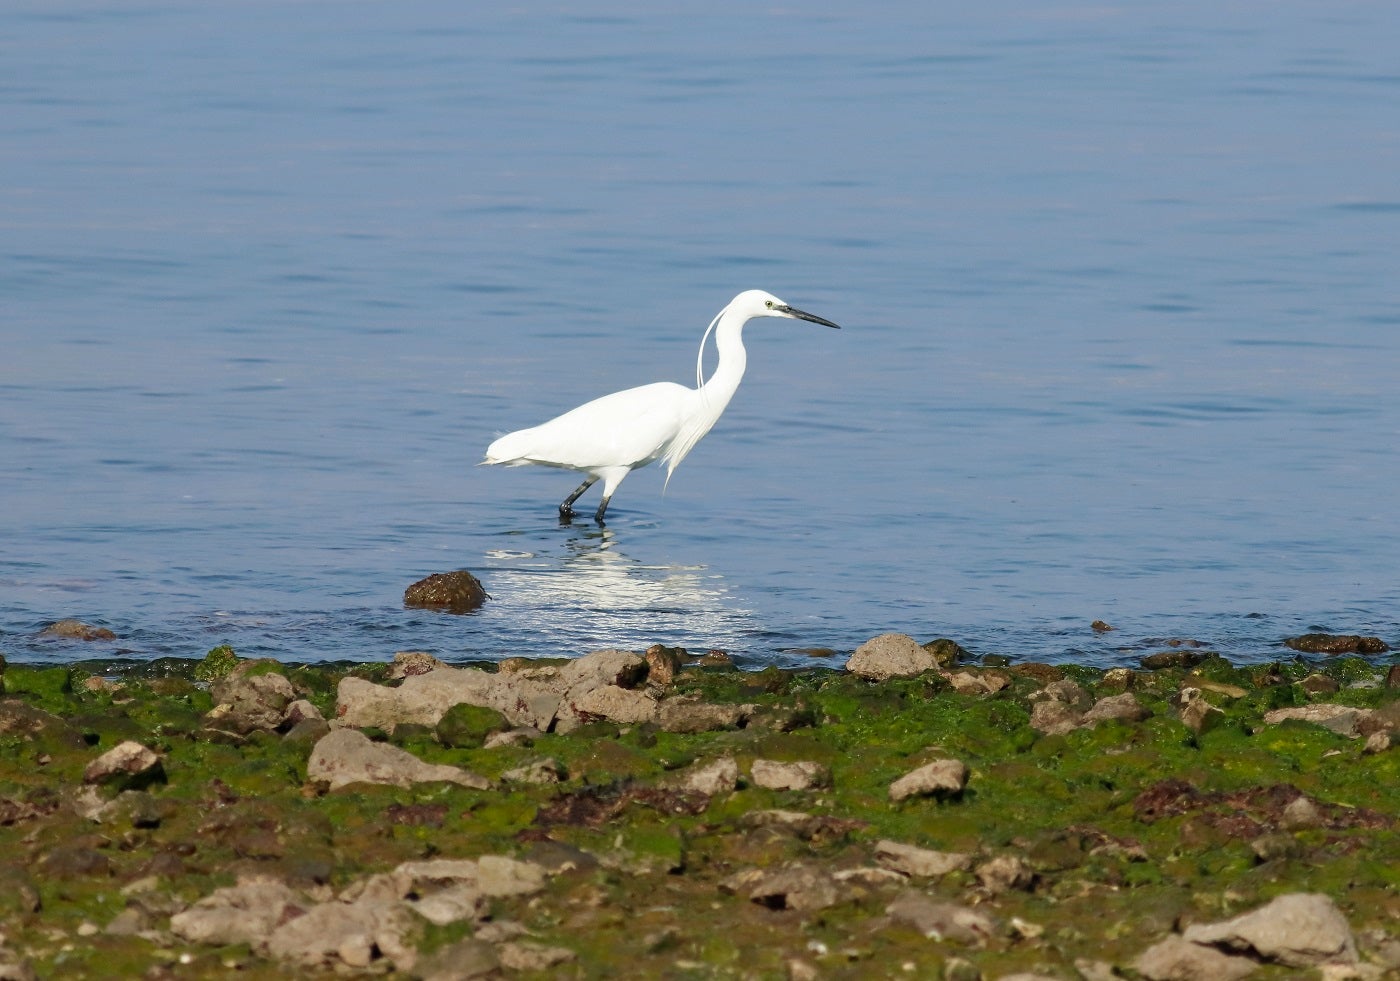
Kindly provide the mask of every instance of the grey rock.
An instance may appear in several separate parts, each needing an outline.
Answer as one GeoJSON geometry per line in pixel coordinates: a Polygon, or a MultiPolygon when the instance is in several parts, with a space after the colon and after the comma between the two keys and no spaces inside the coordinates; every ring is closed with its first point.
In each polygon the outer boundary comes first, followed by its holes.
{"type": "Polygon", "coordinates": [[[990,859],[977,867],[975,873],[983,888],[994,895],[1014,889],[1029,889],[1034,882],[1034,871],[1024,859],[1014,855],[1001,855],[990,859]]]}
{"type": "Polygon", "coordinates": [[[474,938],[467,938],[441,948],[429,957],[420,960],[414,969],[415,975],[423,981],[468,981],[472,979],[499,976],[501,965],[495,946],[474,938]]]}
{"type": "Polygon", "coordinates": [[[1146,949],[1133,963],[1135,970],[1149,981],[1236,981],[1257,970],[1257,965],[1248,958],[1228,955],[1212,947],[1193,943],[1180,936],[1174,935],[1146,949]]]}
{"type": "Polygon", "coordinates": [[[681,775],[677,785],[680,789],[712,796],[732,792],[738,787],[739,769],[734,757],[724,757],[719,759],[692,766],[681,775]]]}
{"type": "Polygon", "coordinates": [[[288,708],[296,699],[295,691],[285,675],[273,672],[249,676],[231,675],[212,683],[210,693],[217,705],[204,717],[211,727],[242,734],[260,730],[271,730],[280,726],[286,718],[288,708]]]}
{"type": "Polygon", "coordinates": [[[312,906],[304,915],[285,920],[266,937],[265,948],[270,956],[308,967],[344,965],[351,968],[364,969],[379,955],[386,957],[393,963],[411,964],[416,956],[407,940],[417,927],[412,914],[404,904],[364,901],[352,903],[329,901],[312,906]]]}
{"type": "Polygon", "coordinates": [[[845,667],[850,672],[864,678],[881,681],[893,678],[914,677],[927,671],[939,669],[938,658],[907,635],[898,633],[886,633],[873,638],[860,645],[849,659],[845,667]]]}
{"type": "Polygon", "coordinates": [[[602,719],[622,724],[639,724],[653,721],[657,713],[658,703],[653,696],[645,692],[631,690],[616,685],[609,684],[587,689],[576,695],[566,695],[562,701],[562,707],[557,719],[556,728],[563,733],[576,727],[578,723],[602,719]]]}
{"type": "Polygon", "coordinates": [[[1216,727],[1225,717],[1224,711],[1207,700],[1200,688],[1186,687],[1179,692],[1179,718],[1186,727],[1198,735],[1205,733],[1216,727]]]}
{"type": "Polygon", "coordinates": [[[887,906],[886,912],[891,918],[912,928],[929,939],[967,944],[981,945],[997,933],[998,923],[986,912],[955,903],[935,899],[925,894],[911,890],[903,893],[887,906]]]}
{"type": "Polygon", "coordinates": [[[477,886],[485,896],[496,897],[527,895],[543,890],[547,875],[545,868],[533,862],[523,861],[496,855],[483,855],[478,860],[477,886]]]}
{"type": "Polygon", "coordinates": [[[1220,923],[1192,925],[1184,931],[1183,938],[1193,943],[1216,946],[1227,950],[1250,952],[1260,958],[1293,967],[1308,967],[1326,963],[1353,964],[1358,963],[1358,952],[1349,925],[1330,897],[1322,894],[1293,893],[1284,895],[1253,911],[1220,923]]]}
{"type": "Polygon", "coordinates": [[[160,757],[153,751],[139,743],[129,740],[123,742],[94,760],[85,768],[83,778],[85,783],[98,784],[125,789],[140,789],[156,782],[164,782],[165,776],[160,757]]]}
{"type": "Polygon", "coordinates": [[[1071,731],[1079,727],[1083,721],[1083,714],[1071,705],[1057,700],[1046,700],[1033,703],[1030,726],[1045,735],[1060,735],[1071,731]]]}
{"type": "Polygon", "coordinates": [[[279,880],[263,876],[239,878],[237,885],[219,889],[171,917],[170,928],[175,935],[187,941],[215,945],[247,944],[256,947],[269,935],[290,909],[298,908],[303,900],[279,880]]]}
{"type": "Polygon", "coordinates": [[[1360,735],[1359,727],[1372,714],[1371,710],[1358,708],[1331,703],[1318,703],[1305,706],[1276,709],[1265,713],[1263,720],[1266,724],[1276,724],[1289,720],[1299,720],[1321,725],[1344,736],[1353,737],[1360,735]]]}
{"type": "Polygon", "coordinates": [[[954,871],[969,868],[973,858],[966,853],[943,852],[882,839],[875,846],[876,861],[882,866],[908,876],[923,877],[939,877],[954,871]]]}
{"type": "Polygon", "coordinates": [[[914,796],[954,796],[961,793],[968,781],[968,771],[965,764],[955,759],[943,759],[926,764],[897,779],[890,785],[889,793],[892,800],[898,802],[914,796]]]}
{"type": "Polygon", "coordinates": [[[560,783],[565,777],[565,770],[559,762],[552,758],[545,758],[504,772],[500,775],[504,781],[511,783],[520,783],[538,785],[560,783]]]}
{"type": "Polygon", "coordinates": [[[575,952],[567,948],[528,941],[507,941],[498,946],[497,951],[501,966],[509,970],[524,972],[544,972],[577,958],[575,952]]]}
{"type": "Polygon", "coordinates": [[[1124,692],[1117,695],[1101,698],[1085,713],[1081,725],[1092,725],[1101,721],[1116,720],[1132,722],[1141,721],[1151,716],[1151,712],[1141,704],[1132,692],[1124,692]]]}
{"type": "Polygon", "coordinates": [[[838,904],[842,895],[837,881],[824,870],[799,863],[793,863],[776,870],[762,870],[748,886],[747,893],[752,901],[773,909],[788,909],[806,911],[819,910],[838,904]]]}
{"type": "Polygon", "coordinates": [[[335,729],[318,741],[312,750],[307,769],[308,779],[327,783],[332,791],[357,783],[384,784],[405,787],[418,783],[437,781],[451,782],[475,789],[488,789],[491,785],[486,779],[456,767],[425,763],[406,751],[389,745],[373,742],[360,731],[352,729],[335,729]]]}
{"type": "Polygon", "coordinates": [[[703,703],[689,698],[663,699],[659,704],[655,721],[657,726],[664,731],[675,733],[695,733],[738,728],[747,718],[751,711],[751,706],[703,703]]]}
{"type": "Polygon", "coordinates": [[[810,761],[782,762],[756,758],[751,765],[751,777],[754,785],[766,789],[803,791],[828,786],[831,779],[830,770],[822,764],[810,761]]]}

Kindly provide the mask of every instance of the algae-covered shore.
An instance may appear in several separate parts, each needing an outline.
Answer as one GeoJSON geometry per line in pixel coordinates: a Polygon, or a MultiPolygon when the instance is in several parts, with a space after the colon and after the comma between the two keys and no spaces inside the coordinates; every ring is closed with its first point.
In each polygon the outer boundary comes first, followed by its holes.
{"type": "Polygon", "coordinates": [[[1390,657],[1311,657],[1243,668],[1206,653],[1174,651],[1149,670],[959,663],[957,645],[896,640],[929,656],[915,668],[737,672],[720,655],[698,660],[660,646],[644,653],[602,652],[572,661],[446,667],[422,654],[384,664],[284,665],[218,648],[201,661],[5,668],[0,703],[0,978],[381,976],[404,977],[872,978],[1047,978],[1400,977],[1400,747],[1400,694],[1390,657]]]}

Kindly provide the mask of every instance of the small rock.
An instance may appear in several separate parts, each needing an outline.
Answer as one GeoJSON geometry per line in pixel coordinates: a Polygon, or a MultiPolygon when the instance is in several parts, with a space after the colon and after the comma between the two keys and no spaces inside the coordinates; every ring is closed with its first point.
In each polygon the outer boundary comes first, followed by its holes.
{"type": "Polygon", "coordinates": [[[908,635],[896,633],[886,633],[867,641],[859,646],[846,664],[846,670],[866,679],[881,681],[896,678],[914,677],[927,671],[937,669],[939,665],[937,658],[908,635]]]}
{"type": "Polygon", "coordinates": [[[984,889],[995,895],[1015,889],[1029,889],[1032,885],[1035,877],[1033,869],[1024,859],[1013,855],[1001,855],[984,862],[976,868],[975,874],[984,889]]]}
{"type": "Polygon", "coordinates": [[[655,644],[647,649],[644,656],[648,669],[647,679],[650,684],[660,687],[668,687],[672,685],[683,664],[683,653],[681,649],[655,644]]]}
{"type": "Polygon", "coordinates": [[[447,667],[446,663],[429,653],[422,651],[399,651],[394,654],[388,677],[394,680],[401,680],[408,677],[427,673],[438,668],[447,667]]]}
{"type": "Polygon", "coordinates": [[[245,944],[255,946],[261,943],[287,914],[290,909],[297,908],[302,900],[279,880],[264,876],[241,878],[235,886],[218,889],[189,908],[170,917],[170,929],[175,935],[190,942],[217,945],[245,944]]]}
{"type": "Polygon", "coordinates": [[[428,764],[402,749],[385,744],[375,743],[357,729],[334,729],[314,745],[307,767],[308,780],[327,783],[332,791],[357,783],[386,784],[407,788],[415,783],[438,781],[452,782],[474,789],[489,789],[490,783],[482,777],[453,766],[428,764]]]}
{"type": "Polygon", "coordinates": [[[435,727],[435,735],[439,743],[450,748],[473,748],[481,746],[490,735],[508,727],[505,717],[495,709],[466,703],[460,703],[449,708],[438,721],[435,727]]]}
{"type": "Polygon", "coordinates": [[[436,609],[455,614],[463,614],[479,608],[489,597],[479,580],[467,570],[459,570],[454,572],[433,574],[409,586],[404,593],[404,605],[408,607],[436,609]]]}
{"type": "Polygon", "coordinates": [[[218,729],[244,735],[260,730],[272,730],[282,725],[286,719],[289,706],[297,699],[289,680],[281,673],[269,672],[250,676],[233,673],[211,684],[210,693],[217,705],[205,716],[207,722],[218,729]]]}
{"type": "Polygon", "coordinates": [[[1392,748],[1396,743],[1396,734],[1388,731],[1373,732],[1367,739],[1363,747],[1363,754],[1372,755],[1384,752],[1392,748]]]}
{"type": "Polygon", "coordinates": [[[1130,669],[1122,667],[1110,669],[1104,673],[1101,684],[1105,687],[1126,690],[1133,688],[1137,682],[1137,674],[1130,669]]]}
{"type": "Polygon", "coordinates": [[[1101,721],[1114,720],[1129,722],[1138,722],[1150,717],[1152,713],[1139,702],[1134,694],[1129,691],[1124,693],[1099,699],[1083,716],[1082,725],[1091,726],[1101,721]]]}
{"type": "Polygon", "coordinates": [[[1139,662],[1143,668],[1150,670],[1156,670],[1168,668],[1191,668],[1205,660],[1206,655],[1200,651],[1179,649],[1154,653],[1140,657],[1139,662]]]}
{"type": "Polygon", "coordinates": [[[1267,724],[1273,725],[1289,720],[1299,720],[1318,724],[1347,737],[1355,737],[1359,736],[1358,725],[1371,714],[1371,710],[1363,709],[1331,703],[1317,703],[1312,705],[1275,709],[1264,714],[1263,721],[1267,724]]]}
{"type": "Polygon", "coordinates": [[[521,746],[526,747],[532,746],[543,734],[539,730],[529,727],[518,727],[502,732],[497,732],[487,737],[481,746],[486,749],[521,746]]]}
{"type": "Polygon", "coordinates": [[[1300,968],[1327,963],[1354,964],[1360,959],[1349,925],[1330,897],[1322,894],[1291,893],[1281,896],[1256,910],[1220,923],[1191,925],[1183,933],[1183,938],[1191,943],[1252,952],[1262,959],[1300,968]]]}
{"type": "Polygon", "coordinates": [[[1352,653],[1361,654],[1377,654],[1384,653],[1390,649],[1380,638],[1372,636],[1344,635],[1321,633],[1312,633],[1286,639],[1284,642],[1287,647],[1304,653],[1319,653],[1331,655],[1352,653]]]}
{"type": "Polygon", "coordinates": [[[695,733],[739,728],[750,714],[751,707],[728,704],[714,704],[704,703],[688,698],[670,698],[660,701],[655,719],[656,726],[664,731],[674,733],[695,733]]]}
{"type": "Polygon", "coordinates": [[[421,960],[414,968],[414,975],[424,981],[468,981],[472,979],[499,976],[502,965],[494,945],[469,937],[439,949],[434,954],[421,960]]]}
{"type": "Polygon", "coordinates": [[[88,764],[84,771],[83,780],[87,783],[134,790],[141,789],[156,782],[164,782],[165,776],[160,757],[152,750],[134,741],[124,741],[88,764]]]}
{"type": "Polygon", "coordinates": [[[700,657],[697,663],[700,668],[732,670],[736,667],[732,657],[727,651],[712,649],[700,657]]]}
{"type": "Polygon", "coordinates": [[[1055,700],[1034,702],[1029,723],[1032,728],[1046,735],[1063,735],[1079,727],[1083,721],[1083,714],[1073,706],[1064,702],[1055,700]]]}
{"type": "Polygon", "coordinates": [[[572,728],[571,722],[604,719],[621,724],[639,724],[653,721],[657,715],[658,703],[654,697],[646,692],[629,690],[616,685],[607,685],[587,690],[575,698],[566,698],[565,703],[572,713],[561,713],[556,729],[562,732],[572,728]]]}
{"type": "Polygon", "coordinates": [[[1293,799],[1282,809],[1280,821],[1281,827],[1288,830],[1297,830],[1321,827],[1326,824],[1326,817],[1312,798],[1304,794],[1293,799]]]}
{"type": "Polygon", "coordinates": [[[929,939],[979,945],[983,944],[997,933],[998,926],[993,918],[980,910],[950,902],[937,900],[922,893],[910,890],[903,893],[887,906],[886,913],[895,920],[911,927],[929,939]]]}
{"type": "Polygon", "coordinates": [[[1334,679],[1320,673],[1313,673],[1302,679],[1300,686],[1311,695],[1325,695],[1337,693],[1340,689],[1339,683],[1334,679]]]}
{"type": "Polygon", "coordinates": [[[810,761],[782,762],[755,758],[751,766],[751,776],[754,784],[765,789],[801,791],[828,786],[831,778],[830,770],[822,764],[810,761]]]}
{"type": "Polygon", "coordinates": [[[497,951],[501,966],[509,970],[525,972],[543,972],[576,959],[576,953],[567,948],[526,941],[509,941],[499,945],[497,951]]]}
{"type": "Polygon", "coordinates": [[[1103,620],[1095,620],[1090,625],[1092,630],[1098,633],[1109,632],[1117,629],[1103,620]]]}
{"type": "Polygon", "coordinates": [[[565,778],[565,770],[559,762],[552,758],[545,758],[524,766],[505,771],[501,776],[506,782],[539,785],[561,783],[565,778]]]}
{"type": "Polygon", "coordinates": [[[1225,717],[1224,711],[1208,701],[1200,689],[1192,687],[1182,688],[1179,694],[1179,718],[1188,729],[1199,735],[1214,729],[1225,717]]]}
{"type": "Polygon", "coordinates": [[[1004,673],[997,671],[961,671],[948,676],[948,681],[955,691],[967,695],[979,695],[992,694],[1002,690],[1010,685],[1010,678],[1004,673]]]}
{"type": "Polygon", "coordinates": [[[733,757],[724,757],[706,763],[694,765],[682,774],[678,785],[679,789],[712,796],[730,793],[737,788],[739,773],[737,762],[733,757]]]}
{"type": "Polygon", "coordinates": [[[909,876],[920,877],[939,877],[954,871],[970,868],[973,856],[963,853],[942,852],[882,839],[875,845],[875,859],[881,866],[909,876]]]}
{"type": "Polygon", "coordinates": [[[950,667],[956,663],[970,661],[970,654],[956,642],[948,638],[937,638],[921,645],[924,651],[933,656],[938,665],[943,668],[950,667]]]}
{"type": "Polygon", "coordinates": [[[500,897],[532,894],[544,888],[547,874],[544,867],[533,862],[521,861],[504,856],[484,855],[477,860],[477,886],[485,896],[500,897]]]}
{"type": "Polygon", "coordinates": [[[1149,981],[1237,981],[1255,971],[1257,966],[1250,958],[1228,955],[1212,947],[1192,943],[1179,936],[1173,935],[1147,949],[1134,961],[1133,968],[1149,981]]]}
{"type": "Polygon", "coordinates": [[[841,900],[837,881],[823,870],[798,863],[794,863],[775,871],[763,870],[749,886],[748,895],[753,902],[775,909],[787,909],[808,911],[824,909],[837,904],[841,900]]]}
{"type": "Polygon", "coordinates": [[[416,899],[409,900],[409,905],[416,913],[435,925],[442,926],[461,921],[478,919],[488,909],[486,899],[474,884],[460,884],[429,892],[416,899]]]}
{"type": "Polygon", "coordinates": [[[898,802],[914,796],[957,796],[965,788],[968,778],[968,769],[962,761],[954,759],[942,759],[927,764],[895,780],[889,787],[889,793],[892,800],[898,802]]]}

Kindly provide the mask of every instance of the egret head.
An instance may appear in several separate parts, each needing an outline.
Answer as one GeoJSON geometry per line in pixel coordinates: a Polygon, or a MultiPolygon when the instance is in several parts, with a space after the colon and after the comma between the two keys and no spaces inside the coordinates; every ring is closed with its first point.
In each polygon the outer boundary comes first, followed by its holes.
{"type": "Polygon", "coordinates": [[[749,318],[769,316],[804,320],[826,326],[839,329],[839,325],[825,319],[793,307],[768,292],[761,290],[749,290],[738,295],[731,303],[729,308],[745,314],[749,318]]]}

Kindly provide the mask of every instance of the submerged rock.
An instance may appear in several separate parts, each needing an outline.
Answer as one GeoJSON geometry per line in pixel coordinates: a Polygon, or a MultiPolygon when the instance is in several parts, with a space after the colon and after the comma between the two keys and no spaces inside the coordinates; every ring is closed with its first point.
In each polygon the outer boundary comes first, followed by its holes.
{"type": "Polygon", "coordinates": [[[116,639],[116,635],[111,629],[91,625],[76,619],[63,619],[50,624],[39,633],[40,637],[85,641],[108,641],[116,639]]]}
{"type": "Polygon", "coordinates": [[[1291,649],[1306,653],[1319,653],[1331,655],[1352,653],[1359,654],[1378,654],[1386,652],[1391,648],[1377,636],[1345,635],[1318,633],[1311,633],[1284,640],[1285,645],[1291,649]]]}

